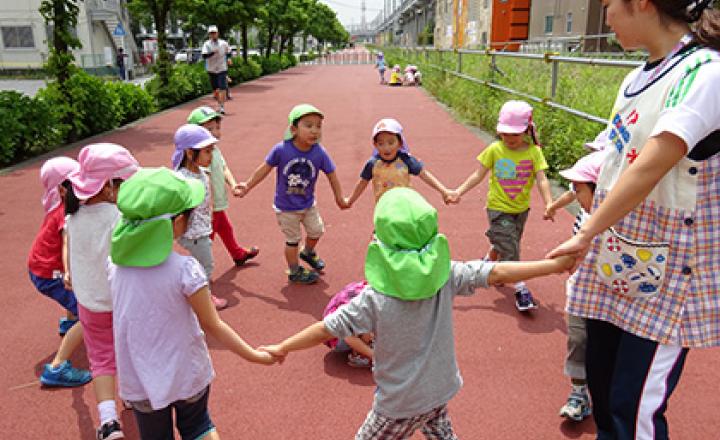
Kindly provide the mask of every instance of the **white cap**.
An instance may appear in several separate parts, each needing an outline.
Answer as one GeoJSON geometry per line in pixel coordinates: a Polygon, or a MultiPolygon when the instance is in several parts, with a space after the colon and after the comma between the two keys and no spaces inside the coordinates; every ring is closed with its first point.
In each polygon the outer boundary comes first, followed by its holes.
{"type": "Polygon", "coordinates": [[[217,33],[218,31],[218,27],[215,25],[210,25],[208,28],[208,33],[213,33],[213,32],[217,33]]]}

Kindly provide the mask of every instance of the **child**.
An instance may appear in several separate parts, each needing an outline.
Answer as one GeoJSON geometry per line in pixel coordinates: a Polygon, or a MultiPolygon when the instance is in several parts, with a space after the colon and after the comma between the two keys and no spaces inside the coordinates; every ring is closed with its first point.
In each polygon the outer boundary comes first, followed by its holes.
{"type": "Polygon", "coordinates": [[[413,64],[414,81],[416,86],[421,86],[422,84],[422,73],[418,70],[417,66],[414,66],[413,64]]]}
{"type": "Polygon", "coordinates": [[[377,240],[370,243],[365,260],[365,275],[370,285],[349,303],[325,318],[279,344],[262,348],[281,358],[293,351],[308,348],[334,337],[342,338],[368,332],[376,333],[374,377],[377,385],[373,407],[355,438],[359,440],[379,438],[397,439],[410,437],[419,427],[428,438],[456,439],[447,411],[447,403],[460,389],[462,382],[455,357],[452,320],[454,296],[459,295],[472,295],[476,287],[531,278],[559,272],[568,267],[572,259],[501,263],[483,261],[451,262],[447,238],[438,232],[437,211],[416,192],[408,188],[396,188],[384,194],[376,205],[374,219],[377,240]]]}
{"type": "Polygon", "coordinates": [[[112,325],[113,316],[112,301],[106,266],[109,253],[111,232],[120,216],[116,206],[116,194],[121,183],[137,171],[138,164],[134,157],[124,148],[115,144],[103,143],[89,145],[82,149],[78,158],[80,170],[68,176],[72,184],[66,196],[68,264],[66,275],[67,284],[72,286],[78,302],[78,314],[83,330],[83,335],[92,374],[100,421],[100,426],[97,431],[97,440],[124,438],[118,419],[115,401],[115,379],[116,369],[112,325]]]}
{"type": "Polygon", "coordinates": [[[293,108],[288,117],[289,126],[285,134],[284,141],[275,145],[261,165],[255,170],[250,179],[238,185],[242,197],[258,184],[276,167],[277,173],[274,207],[279,225],[285,237],[285,257],[289,268],[288,277],[290,282],[305,284],[316,283],[319,277],[318,271],[325,269],[325,262],[315,253],[315,248],[324,231],[324,226],[315,202],[315,186],[318,176],[318,171],[323,171],[326,175],[333,191],[337,205],[342,209],[347,208],[342,192],[341,186],[335,172],[335,165],[325,149],[318,143],[322,133],[322,124],[324,117],[320,110],[309,104],[302,104],[293,108]],[[304,249],[299,253],[299,257],[315,270],[309,270],[300,265],[298,260],[298,247],[302,238],[301,225],[306,229],[306,239],[304,249]]]}
{"type": "Polygon", "coordinates": [[[45,211],[45,218],[32,246],[28,260],[29,275],[32,282],[40,293],[54,300],[67,310],[67,317],[59,320],[59,334],[63,337],[60,345],[52,361],[44,366],[40,379],[41,385],[55,387],[72,387],[86,384],[93,379],[89,371],[72,367],[69,357],[82,342],[83,334],[81,325],[76,325],[78,318],[76,294],[64,287],[63,276],[65,269],[63,247],[65,236],[65,209],[63,200],[66,190],[62,185],[67,181],[68,176],[79,169],[78,161],[65,157],[55,157],[45,162],[40,171],[41,181],[45,191],[42,200],[45,211]]]}
{"type": "Polygon", "coordinates": [[[550,255],[572,255],[580,266],[570,281],[567,312],[587,319],[587,379],[599,438],[667,439],[669,430],[665,414],[668,400],[679,382],[689,348],[720,346],[720,305],[717,285],[720,254],[719,178],[720,88],[720,11],[709,8],[711,1],[642,1],[605,0],[606,20],[624,50],[648,50],[648,62],[628,74],[617,95],[609,127],[612,146],[598,179],[593,212],[577,234],[555,249],[550,255]]]}
{"type": "Polygon", "coordinates": [[[346,201],[347,205],[351,207],[372,181],[376,203],[386,191],[395,187],[411,187],[410,176],[414,175],[418,176],[425,182],[440,193],[444,199],[450,196],[449,190],[428,171],[423,168],[423,163],[408,153],[409,149],[403,135],[403,128],[396,119],[386,118],[381,120],[374,126],[372,136],[375,152],[365,165],[352,194],[346,201]]]}
{"type": "MultiPolygon", "coordinates": [[[[187,231],[178,239],[178,243],[200,262],[204,269],[208,280],[211,280],[214,264],[211,235],[213,231],[212,227],[210,182],[204,170],[211,164],[213,148],[217,140],[207,129],[200,126],[191,124],[185,124],[176,131],[174,138],[175,150],[171,159],[173,168],[185,177],[197,179],[203,183],[206,189],[206,197],[202,204],[192,213],[187,231]]],[[[220,311],[228,306],[228,300],[211,294],[211,298],[215,307],[220,311]]]]}
{"type": "Polygon", "coordinates": [[[275,361],[271,355],[253,349],[228,325],[220,318],[212,303],[204,270],[195,258],[172,252],[173,238],[183,235],[191,223],[192,211],[207,200],[205,186],[199,179],[187,179],[165,168],[147,169],[140,171],[123,185],[118,198],[118,205],[122,218],[113,232],[109,273],[115,316],[114,327],[121,398],[127,401],[133,410],[141,438],[173,439],[173,411],[182,439],[220,439],[208,413],[209,388],[214,374],[204,333],[211,335],[224,346],[248,361],[269,365],[275,361]]]}
{"type": "Polygon", "coordinates": [[[382,85],[386,84],[385,73],[386,69],[386,65],[384,56],[383,52],[378,52],[377,54],[376,63],[375,65],[379,73],[380,79],[380,84],[382,85]]]}
{"type": "MultiPolygon", "coordinates": [[[[349,352],[348,357],[348,365],[355,367],[372,367],[373,350],[372,345],[374,337],[373,333],[365,333],[357,336],[350,336],[343,339],[335,338],[325,341],[325,344],[334,351],[344,353],[349,352]]],[[[323,318],[333,313],[340,307],[348,303],[362,291],[367,287],[367,281],[354,282],[347,285],[339,292],[332,297],[323,312],[323,318]]]]}
{"type": "Polygon", "coordinates": [[[402,86],[403,82],[402,77],[400,70],[400,66],[399,65],[395,65],[391,71],[391,74],[389,84],[391,86],[402,86]]]}
{"type": "MultiPolygon", "coordinates": [[[[477,158],[481,165],[456,191],[455,197],[449,197],[446,201],[455,202],[465,193],[480,183],[490,171],[490,182],[486,207],[490,225],[486,234],[492,244],[488,257],[492,261],[520,261],[520,242],[529,210],[530,192],[536,181],[546,207],[552,202],[550,186],[544,172],[548,167],[542,152],[537,143],[535,126],[532,120],[532,106],[522,101],[508,101],[501,108],[497,130],[500,140],[493,143],[484,150],[477,158]]],[[[515,286],[515,303],[518,311],[527,311],[538,307],[531,293],[523,281],[519,281],[515,286]]]]}
{"type": "Polygon", "coordinates": [[[409,86],[414,86],[415,84],[415,77],[414,70],[412,65],[407,65],[404,71],[405,72],[404,81],[404,85],[409,86]]]}
{"type": "MultiPolygon", "coordinates": [[[[581,421],[592,413],[587,387],[585,365],[586,340],[585,319],[568,313],[567,330],[567,352],[564,371],[571,380],[572,389],[566,402],[560,410],[559,415],[575,421],[581,421]]],[[[607,154],[601,150],[589,154],[578,160],[572,168],[560,171],[560,175],[571,182],[571,189],[562,195],[547,208],[545,217],[552,219],[557,211],[575,200],[579,202],[580,208],[573,226],[573,232],[576,233],[589,216],[592,205],[594,192],[598,176],[603,162],[607,154]]],[[[568,290],[572,284],[568,283],[568,290]]],[[[573,293],[568,292],[568,296],[573,293]]]]}
{"type": "MultiPolygon", "coordinates": [[[[228,202],[226,184],[232,188],[234,194],[239,192],[236,188],[237,184],[234,176],[227,165],[219,147],[215,145],[210,166],[210,175],[213,205],[211,241],[216,233],[219,235],[236,266],[242,266],[249,260],[255,258],[259,252],[259,248],[253,246],[249,249],[242,248],[236,241],[232,224],[227,214],[228,202]]],[[[186,121],[190,124],[203,126],[218,140],[221,136],[221,115],[208,106],[195,108],[186,121]]]]}

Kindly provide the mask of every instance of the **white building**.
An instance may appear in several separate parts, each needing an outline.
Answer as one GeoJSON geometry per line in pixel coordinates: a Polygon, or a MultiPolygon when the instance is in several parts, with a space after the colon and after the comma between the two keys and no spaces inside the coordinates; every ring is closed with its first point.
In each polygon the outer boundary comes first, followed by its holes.
{"type": "MultiPolygon", "coordinates": [[[[125,0],[85,0],[78,2],[79,8],[78,20],[75,32],[83,47],[73,51],[77,65],[91,71],[99,71],[115,65],[115,57],[118,48],[123,47],[128,57],[126,61],[126,68],[131,69],[137,59],[137,48],[131,35],[129,26],[130,22],[125,0]]],[[[52,37],[52,26],[46,26],[43,18],[39,12],[41,0],[0,0],[0,69],[39,69],[47,59],[52,37]]]]}

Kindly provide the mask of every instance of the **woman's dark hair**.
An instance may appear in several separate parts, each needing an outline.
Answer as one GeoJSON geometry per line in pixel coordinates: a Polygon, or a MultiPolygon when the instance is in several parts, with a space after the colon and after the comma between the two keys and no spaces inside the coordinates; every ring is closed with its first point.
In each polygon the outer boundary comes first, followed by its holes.
{"type": "Polygon", "coordinates": [[[71,215],[75,213],[79,210],[80,205],[80,201],[75,194],[71,182],[68,180],[64,180],[61,185],[66,189],[66,193],[64,201],[65,211],[65,215],[71,215]]]}
{"type": "MultiPolygon", "coordinates": [[[[650,0],[662,15],[674,21],[692,24],[695,41],[704,46],[712,48],[716,50],[720,50],[720,10],[712,7],[713,0],[650,0]]],[[[625,0],[627,4],[631,0],[625,0]]]]}

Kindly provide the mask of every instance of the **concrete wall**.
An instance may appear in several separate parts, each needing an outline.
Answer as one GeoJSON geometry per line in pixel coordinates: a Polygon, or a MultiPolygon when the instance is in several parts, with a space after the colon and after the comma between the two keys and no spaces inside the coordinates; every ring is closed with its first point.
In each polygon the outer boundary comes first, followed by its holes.
{"type": "MultiPolygon", "coordinates": [[[[578,36],[587,34],[588,28],[587,29],[590,4],[596,0],[532,0],[531,5],[531,11],[529,39],[552,37],[561,37],[578,36]],[[546,32],[546,22],[548,16],[552,21],[552,32],[546,32]],[[568,14],[572,14],[572,24],[569,33],[567,28],[568,22],[568,14]]],[[[590,33],[596,33],[595,30],[590,30],[590,33]]]]}
{"type": "Polygon", "coordinates": [[[437,0],[436,11],[435,44],[436,48],[447,49],[454,48],[456,44],[463,48],[475,48],[484,47],[489,40],[491,27],[492,5],[492,0],[437,0]],[[456,17],[456,12],[463,12],[460,18],[456,17]]]}

